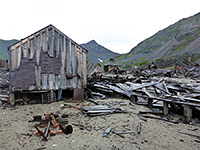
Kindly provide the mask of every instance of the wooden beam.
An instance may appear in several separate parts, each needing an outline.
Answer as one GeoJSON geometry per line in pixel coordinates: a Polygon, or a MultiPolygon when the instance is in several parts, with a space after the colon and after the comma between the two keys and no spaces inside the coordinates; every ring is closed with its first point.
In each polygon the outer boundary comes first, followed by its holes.
{"type": "Polygon", "coordinates": [[[183,105],[184,109],[184,119],[185,123],[190,123],[192,119],[192,108],[191,107],[187,105],[183,105]]]}
{"type": "Polygon", "coordinates": [[[146,105],[150,108],[152,108],[153,100],[152,98],[148,98],[148,105],[146,105]]]}
{"type": "Polygon", "coordinates": [[[168,115],[169,112],[168,107],[168,102],[163,101],[163,111],[164,115],[168,115]]]}

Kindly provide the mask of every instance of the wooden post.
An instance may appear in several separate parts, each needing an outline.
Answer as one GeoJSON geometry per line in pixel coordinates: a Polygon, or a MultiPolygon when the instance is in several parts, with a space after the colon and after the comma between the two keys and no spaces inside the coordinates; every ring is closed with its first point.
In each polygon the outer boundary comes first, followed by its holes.
{"type": "Polygon", "coordinates": [[[14,105],[15,103],[15,95],[12,91],[9,95],[9,101],[10,105],[14,105]]]}
{"type": "Polygon", "coordinates": [[[164,115],[168,115],[169,111],[168,110],[168,103],[164,101],[163,102],[163,111],[164,115]]]}
{"type": "Polygon", "coordinates": [[[137,101],[137,96],[133,95],[131,95],[130,100],[132,103],[136,103],[137,101]]]}
{"type": "Polygon", "coordinates": [[[50,101],[53,102],[54,102],[54,93],[51,89],[50,94],[50,101]]]}
{"type": "Polygon", "coordinates": [[[185,123],[190,123],[192,119],[192,110],[191,106],[187,105],[182,106],[184,107],[184,119],[185,123]]]}
{"type": "Polygon", "coordinates": [[[152,98],[148,98],[148,107],[151,108],[152,108],[153,99],[152,98]]]}

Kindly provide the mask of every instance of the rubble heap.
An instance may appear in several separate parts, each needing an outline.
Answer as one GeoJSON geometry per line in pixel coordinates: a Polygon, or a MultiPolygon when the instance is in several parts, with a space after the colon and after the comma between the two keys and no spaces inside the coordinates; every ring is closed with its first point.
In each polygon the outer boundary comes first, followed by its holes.
{"type": "Polygon", "coordinates": [[[155,77],[151,78],[143,77],[135,77],[131,75],[116,75],[103,74],[99,75],[96,75],[88,79],[88,95],[92,98],[100,98],[104,99],[110,97],[120,97],[130,99],[133,103],[146,105],[151,108],[156,107],[160,107],[164,115],[166,115],[170,112],[180,114],[184,114],[185,118],[184,122],[190,122],[192,117],[192,113],[199,110],[200,104],[200,84],[196,80],[188,79],[183,79],[163,77],[155,77]]]}
{"type": "Polygon", "coordinates": [[[9,72],[8,68],[0,68],[0,89],[8,88],[9,86],[9,72]]]}

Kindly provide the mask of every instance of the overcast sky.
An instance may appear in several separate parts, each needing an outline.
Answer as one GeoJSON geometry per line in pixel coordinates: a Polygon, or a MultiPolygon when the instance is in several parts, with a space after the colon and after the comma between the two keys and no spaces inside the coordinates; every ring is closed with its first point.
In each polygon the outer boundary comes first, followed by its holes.
{"type": "Polygon", "coordinates": [[[120,53],[125,53],[129,51],[140,42],[151,36],[160,30],[161,30],[183,18],[186,18],[200,12],[200,0],[30,0],[0,0],[0,16],[1,20],[0,25],[0,39],[10,40],[11,39],[16,39],[20,40],[50,24],[52,24],[79,44],[86,43],[94,39],[98,43],[111,50],[120,53]]]}

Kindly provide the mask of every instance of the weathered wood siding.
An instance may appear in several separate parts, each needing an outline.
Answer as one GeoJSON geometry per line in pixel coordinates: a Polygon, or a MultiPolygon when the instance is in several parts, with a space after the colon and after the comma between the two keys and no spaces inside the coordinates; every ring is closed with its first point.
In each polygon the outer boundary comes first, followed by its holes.
{"type": "Polygon", "coordinates": [[[63,89],[84,88],[87,83],[87,66],[86,64],[87,54],[86,50],[85,50],[72,40],[53,26],[51,25],[46,27],[22,40],[14,45],[10,47],[11,54],[10,85],[12,92],[16,91],[29,90],[58,90],[59,88],[63,89]]]}

